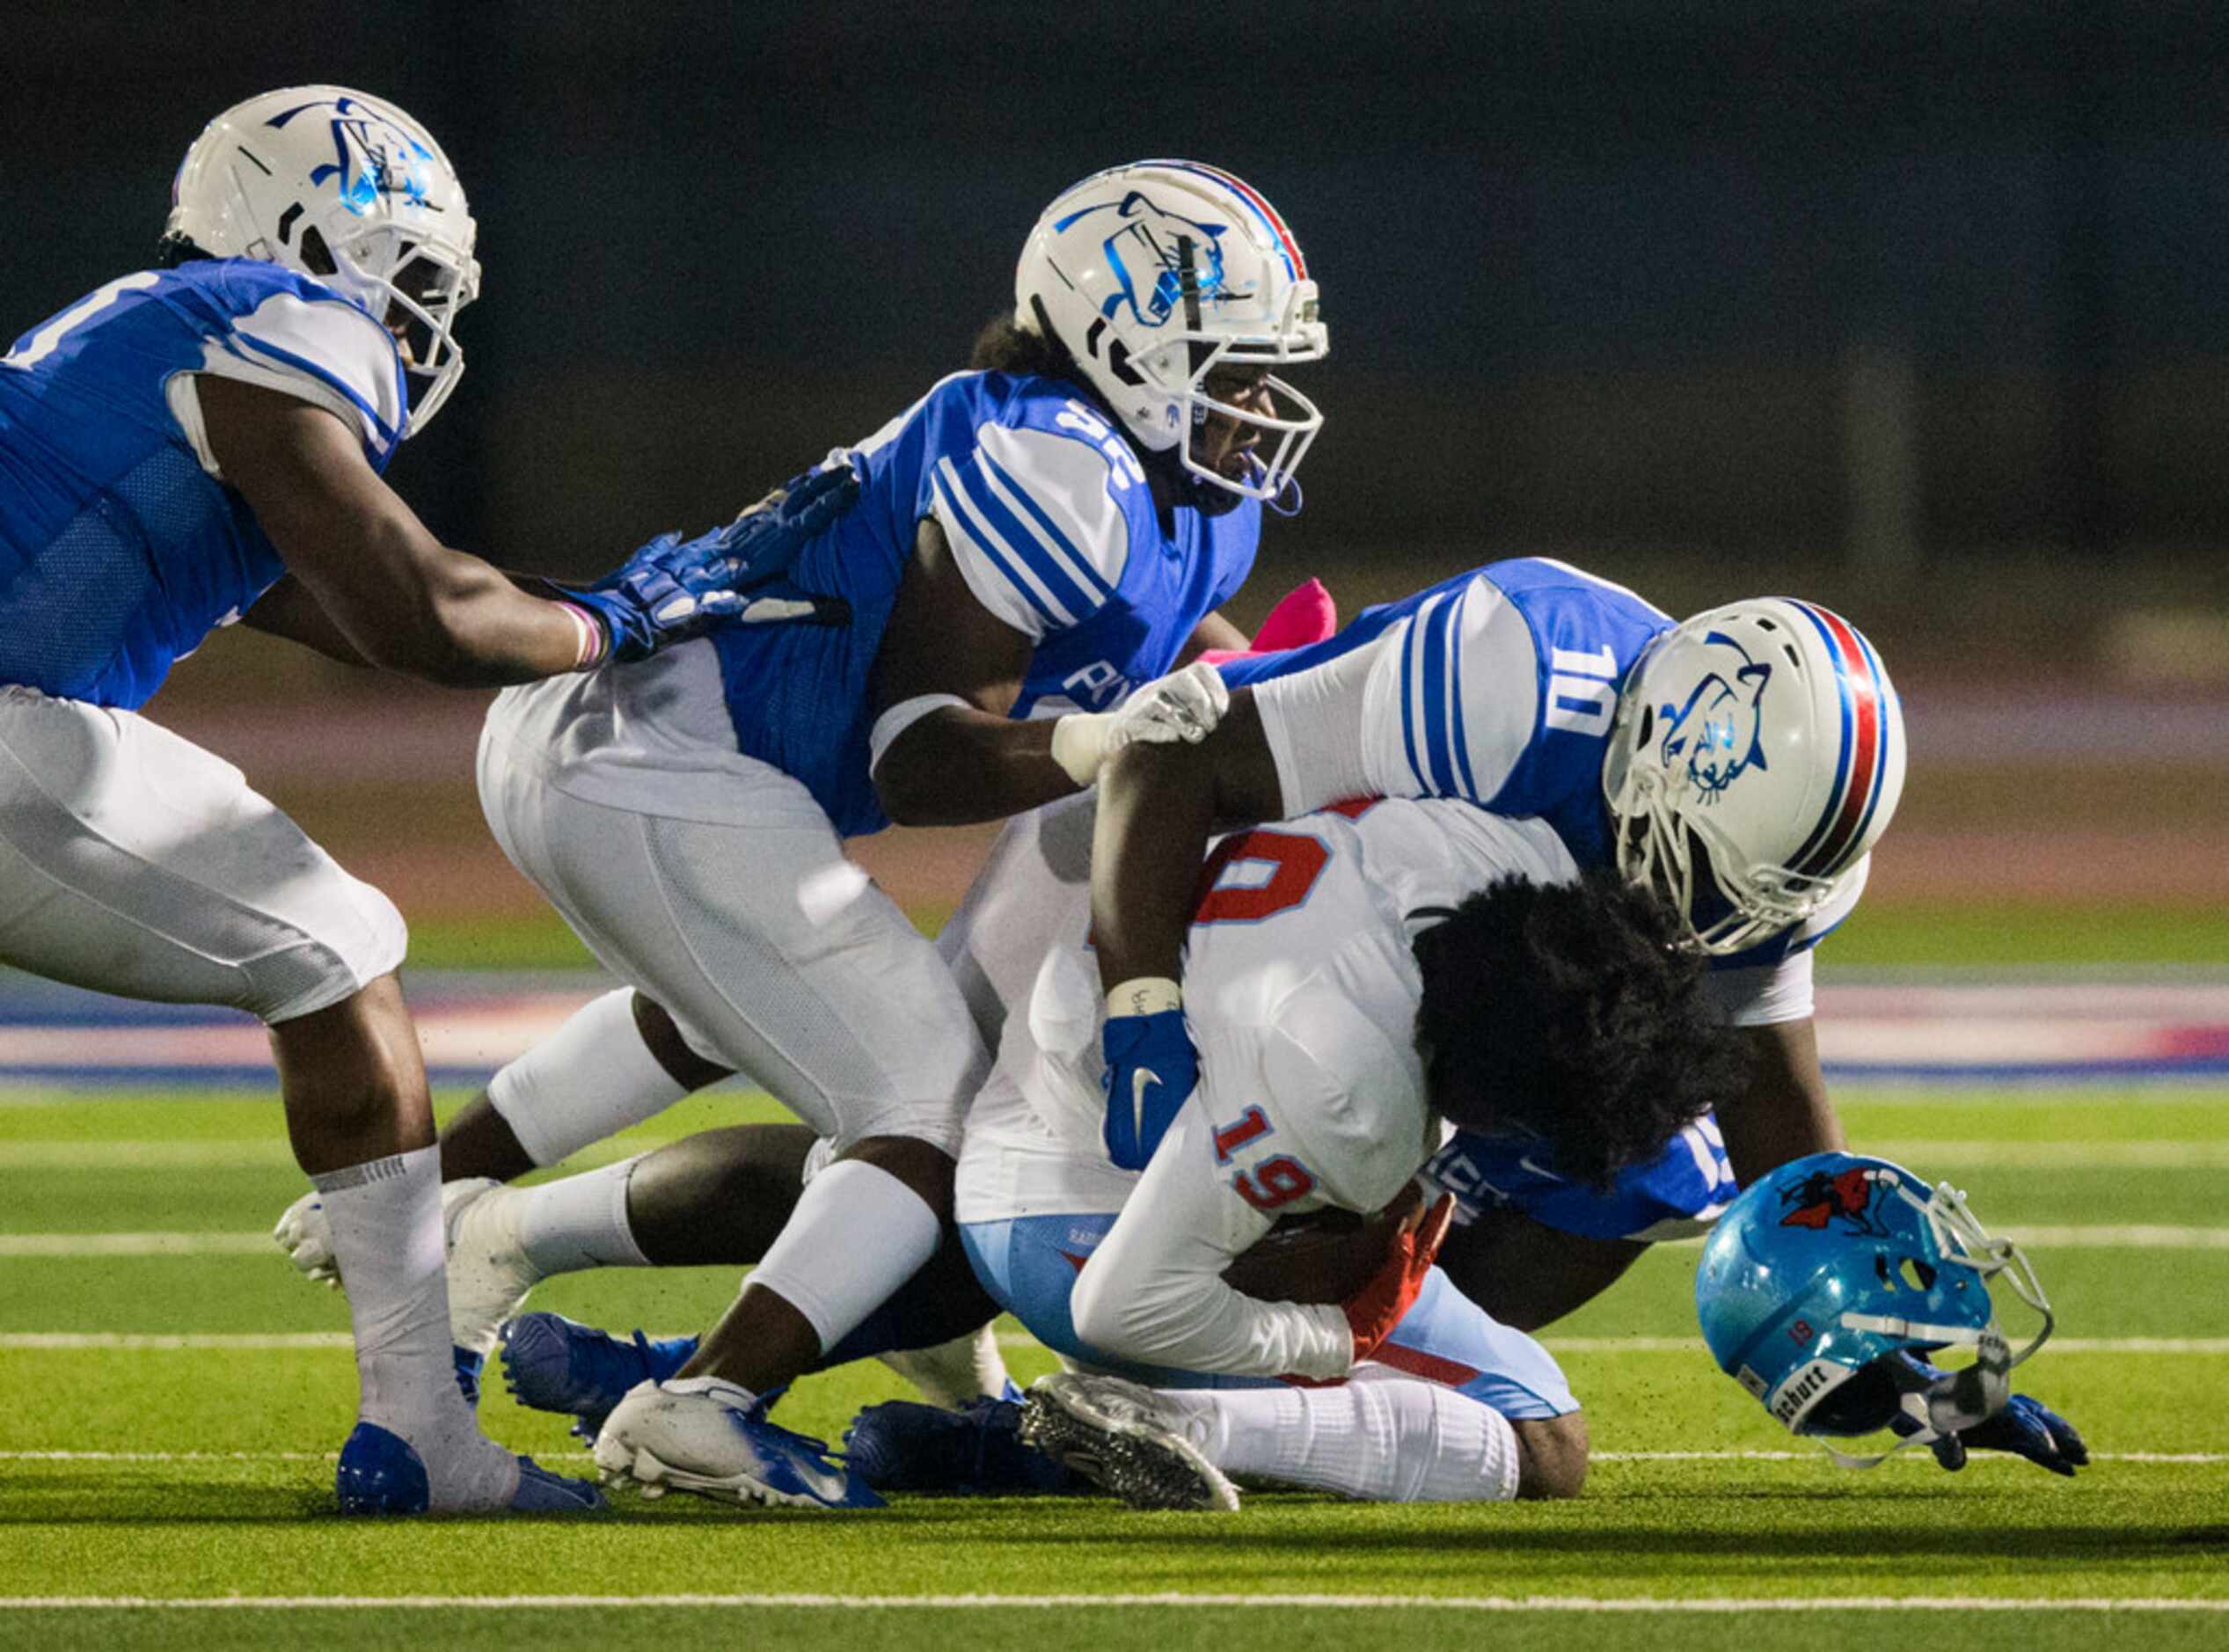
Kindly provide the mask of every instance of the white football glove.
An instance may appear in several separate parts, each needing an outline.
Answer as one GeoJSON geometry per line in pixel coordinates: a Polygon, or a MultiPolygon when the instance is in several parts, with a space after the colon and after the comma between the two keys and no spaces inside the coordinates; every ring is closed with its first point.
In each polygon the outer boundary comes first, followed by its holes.
{"type": "Polygon", "coordinates": [[[340,1274],[333,1253],[329,1223],[324,1211],[321,1194],[314,1190],[303,1195],[282,1214],[274,1229],[273,1239],[287,1254],[293,1265],[309,1279],[338,1290],[340,1286],[340,1274]]]}
{"type": "Polygon", "coordinates": [[[1197,742],[1215,729],[1229,705],[1229,691],[1214,666],[1196,663],[1138,687],[1115,711],[1101,713],[1074,713],[1057,720],[1053,731],[1051,754],[1079,787],[1093,786],[1101,765],[1130,743],[1197,742]]]}

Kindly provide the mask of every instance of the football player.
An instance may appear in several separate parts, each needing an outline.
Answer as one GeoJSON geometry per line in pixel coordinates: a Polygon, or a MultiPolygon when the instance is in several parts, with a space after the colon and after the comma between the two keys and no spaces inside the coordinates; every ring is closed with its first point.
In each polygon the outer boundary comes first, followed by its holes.
{"type": "Polygon", "coordinates": [[[2008,1451],[2067,1478],[2089,1461],[2078,1430],[2038,1400],[2010,1393],[2011,1371],[2038,1350],[2051,1333],[2054,1317],[2032,1266],[2012,1241],[1991,1239],[1948,1182],[1931,1188],[1911,1171],[1885,1160],[1836,1151],[1804,1157],[1777,1168],[1746,1188],[1716,1223],[1696,1276],[1696,1304],[1703,1336],[1718,1364],[1794,1434],[1822,1440],[1892,1430],[1901,1438],[1885,1452],[1860,1457],[1826,1448],[1838,1466],[1869,1468],[1907,1444],[1926,1444],[1945,1468],[1961,1469],[1970,1449],[2008,1451]],[[1999,1327],[1988,1285],[2000,1276],[2041,1319],[2040,1329],[2017,1355],[1999,1327]],[[1972,1363],[1946,1372],[1931,1362],[1944,1349],[1972,1349],[1972,1363]]]}
{"type": "MultiPolygon", "coordinates": [[[[930,1257],[948,1222],[961,1109],[990,1064],[946,964],[844,852],[843,838],[885,827],[999,819],[1076,791],[1126,741],[1200,733],[1197,707],[1217,686],[1208,666],[1167,676],[1190,649],[1245,645],[1215,611],[1251,568],[1265,504],[1289,509],[1321,414],[1276,375],[1326,352],[1316,285],[1284,221],[1249,185],[1210,166],[1162,159],[1100,172],[1058,195],[1027,237],[1015,273],[1015,309],[979,340],[971,369],[949,376],[842,457],[861,478],[857,507],[795,557],[766,624],[731,623],[703,642],[569,685],[509,691],[491,709],[479,753],[480,794],[498,840],[606,967],[626,983],[503,1071],[446,1136],[453,1242],[479,1248],[473,1190],[566,1157],[732,1071],[747,1071],[835,1146],[701,1358],[756,1395],[809,1369],[930,1257]]],[[[513,1292],[457,1308],[459,1345],[483,1349],[517,1301],[513,1292]]],[[[305,1215],[286,1224],[299,1257],[305,1215]]]]}
{"type": "Polygon", "coordinates": [[[1325,645],[1224,664],[1232,692],[1219,727],[1200,744],[1119,753],[1102,773],[1093,918],[1108,1001],[1107,1147],[1117,1164],[1142,1165],[1191,1085],[1195,1064],[1177,983],[1193,874],[1183,869],[1214,825],[1282,817],[1348,795],[1447,795],[1548,824],[1581,866],[1610,866],[1665,890],[1688,915],[1688,943],[1708,954],[1728,1035],[1748,1053],[1750,1077],[1655,1159],[1624,1171],[1606,1195],[1524,1144],[1468,1131],[1451,1140],[1433,1169],[1473,1220],[1448,1245],[1444,1265],[1501,1319],[1535,1329],[1606,1287],[1654,1240],[1699,1231],[1736,1192],[1735,1180],[1842,1139],[1820,1070],[1812,1019],[1811,947],[1853,907],[1902,789],[1905,752],[1899,702],[1873,647],[1848,622],[1816,604],[1779,598],[1732,603],[1678,624],[1622,588],[1551,559],[1498,562],[1364,614],[1325,645]]]}
{"type": "MultiPolygon", "coordinates": [[[[1370,803],[1226,839],[1209,863],[1190,940],[1205,1076],[1144,1176],[1109,1166],[1099,1145],[1099,1000],[1086,937],[1090,806],[1080,800],[1012,822],[964,919],[1001,956],[1018,956],[1017,935],[1050,937],[1005,1028],[990,1080],[968,1111],[956,1204],[965,1250],[988,1293],[1057,1352],[1091,1367],[1180,1392],[1158,1400],[1131,1387],[1063,1384],[1033,1400],[1032,1429],[1058,1454],[1100,1462],[1116,1488],[1144,1503],[1227,1504],[1232,1471],[1377,1497],[1491,1499],[1575,1491],[1584,1467],[1584,1432],[1560,1371],[1531,1338],[1495,1324],[1429,1268],[1448,1203],[1380,1222],[1363,1273],[1312,1305],[1266,1299],[1224,1276],[1283,1217],[1327,1210],[1368,1214],[1395,1210],[1449,1117],[1528,1131],[1579,1176],[1599,1177],[1659,1146],[1722,1088],[1728,1056],[1707,1009],[1699,962],[1672,947],[1677,919],[1660,898],[1603,874],[1584,881],[1551,830],[1441,800],[1370,803]],[[1279,1384],[1285,1376],[1352,1385],[1319,1392],[1279,1384]],[[1131,1444],[1100,1451],[1110,1430],[1131,1444]]],[[[723,1352],[709,1343],[676,1379],[591,1395],[598,1412],[619,1399],[597,1436],[598,1463],[645,1482],[744,1498],[763,1491],[747,1430],[705,1407],[747,1417],[760,1395],[722,1378],[723,1352]]],[[[545,1316],[535,1316],[523,1393],[560,1400],[600,1353],[570,1353],[545,1316]]],[[[563,1197],[546,1188],[496,1195],[522,1208],[522,1228],[562,1220],[563,1197]]],[[[676,1179],[661,1166],[628,1201],[643,1227],[676,1179]]],[[[553,1261],[568,1243],[552,1232],[537,1246],[553,1261]]],[[[663,1374],[638,1358],[627,1375],[663,1374]]]]}
{"type": "Polygon", "coordinates": [[[340,1458],[340,1502],[351,1512],[588,1507],[594,1488],[550,1475],[485,1440],[458,1394],[447,1341],[436,1155],[418,1042],[397,983],[406,926],[385,895],[350,877],[227,764],[139,715],[175,662],[236,619],[343,659],[464,687],[575,676],[603,661],[643,658],[737,605],[726,573],[737,536],[654,543],[596,588],[539,595],[436,539],[380,478],[398,444],[433,418],[463,370],[454,323],[478,290],[473,221],[450,164],[426,129],[390,103],[341,88],[311,85],[251,98],[210,122],[179,166],[158,267],[120,276],[24,334],[0,362],[0,961],[128,998],[231,1005],[267,1022],[296,1159],[317,1183],[352,1290],[362,1408],[340,1458]]]}

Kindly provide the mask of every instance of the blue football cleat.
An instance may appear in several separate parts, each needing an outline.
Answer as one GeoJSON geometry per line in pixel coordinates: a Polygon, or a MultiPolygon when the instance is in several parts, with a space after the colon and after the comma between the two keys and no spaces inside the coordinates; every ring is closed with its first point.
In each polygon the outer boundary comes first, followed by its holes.
{"type": "Polygon", "coordinates": [[[1047,1453],[1023,1443],[1019,1430],[1023,1409],[1014,1400],[985,1397],[956,1412],[910,1401],[890,1401],[866,1407],[857,1415],[844,1435],[847,1461],[853,1472],[880,1491],[926,1492],[975,1495],[1079,1494],[1093,1489],[1090,1482],[1047,1453]]]}
{"type": "MultiPolygon", "coordinates": [[[[343,1445],[336,1473],[336,1491],[342,1514],[389,1516],[425,1514],[432,1509],[428,1479],[420,1453],[410,1444],[384,1427],[360,1420],[343,1445]]],[[[603,1507],[603,1496],[590,1482],[556,1474],[540,1467],[531,1458],[521,1457],[519,1480],[506,1506],[509,1511],[537,1513],[582,1513],[603,1507]]],[[[459,1509],[452,1512],[494,1512],[498,1509],[459,1509]]]]}
{"type": "Polygon", "coordinates": [[[519,1316],[501,1327],[499,1349],[508,1391],[523,1406],[575,1416],[573,1433],[593,1444],[606,1417],[630,1389],[645,1381],[660,1382],[674,1376],[697,1350],[698,1338],[649,1339],[639,1329],[626,1341],[552,1312],[537,1312],[519,1316]]]}
{"type": "Polygon", "coordinates": [[[826,1511],[881,1509],[885,1502],[862,1479],[829,1457],[825,1444],[771,1424],[749,1392],[715,1378],[698,1378],[638,1385],[612,1411],[598,1436],[594,1457],[608,1484],[631,1478],[648,1498],[678,1488],[723,1501],[799,1507],[826,1511]]]}

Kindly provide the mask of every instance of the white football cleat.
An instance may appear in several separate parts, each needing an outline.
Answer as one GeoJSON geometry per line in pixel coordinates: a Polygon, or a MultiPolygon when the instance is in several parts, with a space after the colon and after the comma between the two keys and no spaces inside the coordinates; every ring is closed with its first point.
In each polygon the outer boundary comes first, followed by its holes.
{"type": "Polygon", "coordinates": [[[883,1500],[844,1466],[828,1458],[826,1445],[766,1422],[749,1392],[717,1378],[696,1378],[638,1384],[610,1413],[597,1436],[594,1456],[607,1484],[632,1479],[649,1499],[675,1488],[740,1504],[759,1503],[829,1510],[883,1508],[883,1500]]]}
{"type": "Polygon", "coordinates": [[[448,1252],[448,1290],[453,1344],[483,1358],[495,1348],[501,1326],[523,1310],[530,1292],[543,1276],[527,1260],[521,1241],[518,1217],[523,1199],[518,1193],[491,1179],[474,1179],[444,1184],[442,1196],[448,1252]]]}
{"type": "MultiPolygon", "coordinates": [[[[484,1356],[494,1348],[500,1326],[519,1312],[540,1276],[529,1266],[520,1245],[514,1198],[486,1196],[507,1192],[501,1184],[487,1178],[445,1182],[442,1194],[448,1263],[448,1285],[453,1343],[467,1354],[484,1356]]],[[[343,1290],[321,1194],[312,1189],[289,1207],[275,1225],[273,1236],[294,1266],[310,1280],[343,1290]]]]}
{"type": "Polygon", "coordinates": [[[1236,1511],[1240,1502],[1235,1486],[1207,1458],[1197,1437],[1205,1414],[1188,1414],[1151,1388],[1117,1378],[1059,1371],[1037,1379],[1025,1399],[1019,1435],[1023,1440],[1138,1508],[1236,1511]]]}

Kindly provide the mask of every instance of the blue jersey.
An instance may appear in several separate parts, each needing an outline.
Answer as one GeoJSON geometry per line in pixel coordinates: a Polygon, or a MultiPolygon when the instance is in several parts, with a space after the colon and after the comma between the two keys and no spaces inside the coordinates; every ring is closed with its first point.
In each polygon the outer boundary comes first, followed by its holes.
{"type": "Polygon", "coordinates": [[[306,278],[261,260],[225,259],[122,276],[24,335],[0,362],[0,682],[126,710],[145,703],[177,660],[245,610],[283,574],[283,564],[238,494],[221,482],[202,434],[191,376],[209,373],[274,388],[328,408],[351,427],[374,469],[384,469],[407,421],[407,387],[395,341],[369,313],[306,278]]]}
{"type": "Polygon", "coordinates": [[[1517,559],[1462,574],[1399,602],[1370,609],[1331,640],[1306,649],[1231,662],[1222,672],[1232,686],[1291,675],[1384,638],[1385,654],[1370,672],[1364,703],[1364,757],[1371,790],[1382,795],[1460,797],[1502,815],[1546,819],[1582,867],[1609,864],[1613,846],[1601,773],[1619,695],[1634,660],[1673,620],[1629,591],[1551,559],[1517,559]]]}
{"type": "MultiPolygon", "coordinates": [[[[1582,868],[1611,865],[1615,845],[1602,774],[1619,696],[1638,658],[1674,621],[1627,589],[1551,559],[1514,559],[1457,575],[1401,601],[1368,610],[1336,636],[1308,648],[1239,660],[1219,668],[1231,686],[1279,681],[1354,656],[1315,682],[1336,676],[1334,720],[1349,742],[1360,738],[1359,765],[1336,788],[1376,795],[1458,797],[1504,815],[1545,819],[1582,868]]],[[[1737,954],[1714,956],[1712,969],[1723,972],[1768,964],[1815,943],[1847,914],[1865,881],[1861,871],[1841,896],[1813,918],[1737,954]]],[[[1310,738],[1305,727],[1284,731],[1283,704],[1302,686],[1293,682],[1260,700],[1290,802],[1308,809],[1329,800],[1294,780],[1293,747],[1310,738]]],[[[1705,926],[1727,910],[1713,887],[1699,891],[1695,920],[1705,926]]]]}
{"type": "Polygon", "coordinates": [[[951,376],[851,453],[865,479],[859,504],[800,552],[788,576],[798,587],[848,602],[848,625],[728,624],[713,633],[729,716],[742,752],[775,765],[805,784],[842,834],[859,836],[888,825],[869,775],[873,666],[923,518],[935,518],[976,600],[1034,644],[1015,717],[1105,708],[1172,668],[1199,620],[1226,600],[1249,572],[1259,537],[1260,506],[1251,500],[1213,517],[1187,505],[1159,514],[1142,465],[1125,439],[1069,383],[981,371],[951,376]]]}

